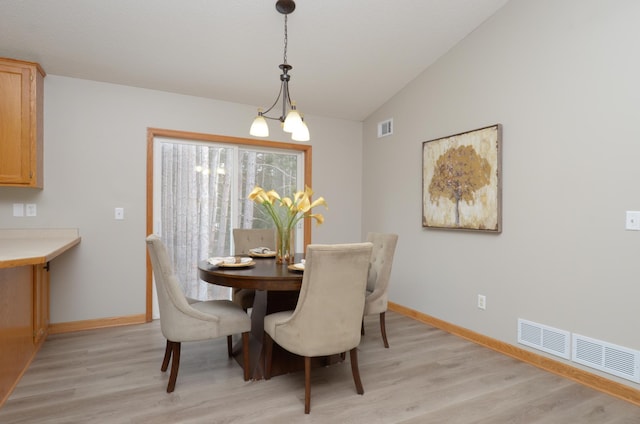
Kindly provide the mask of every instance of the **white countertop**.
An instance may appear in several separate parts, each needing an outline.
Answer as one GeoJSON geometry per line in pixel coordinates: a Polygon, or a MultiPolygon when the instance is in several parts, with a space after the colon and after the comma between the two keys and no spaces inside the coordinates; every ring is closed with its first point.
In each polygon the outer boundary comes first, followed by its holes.
{"type": "Polygon", "coordinates": [[[0,268],[6,268],[19,266],[43,264],[54,258],[72,247],[80,243],[79,229],[0,229],[0,268]]]}

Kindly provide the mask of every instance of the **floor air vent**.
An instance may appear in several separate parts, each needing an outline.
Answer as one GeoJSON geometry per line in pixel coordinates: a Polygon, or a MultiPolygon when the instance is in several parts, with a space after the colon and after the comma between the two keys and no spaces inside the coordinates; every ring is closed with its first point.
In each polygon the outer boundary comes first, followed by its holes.
{"type": "Polygon", "coordinates": [[[573,334],[573,351],[572,360],[576,362],[635,382],[640,384],[640,352],[630,349],[580,335],[573,334]]]}
{"type": "Polygon", "coordinates": [[[518,342],[523,344],[566,359],[570,359],[570,332],[553,328],[547,326],[522,319],[518,319],[518,342]]]}

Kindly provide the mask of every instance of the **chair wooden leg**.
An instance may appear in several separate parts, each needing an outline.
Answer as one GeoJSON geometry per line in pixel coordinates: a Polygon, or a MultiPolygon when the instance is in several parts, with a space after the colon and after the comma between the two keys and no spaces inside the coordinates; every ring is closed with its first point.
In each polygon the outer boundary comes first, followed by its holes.
{"type": "Polygon", "coordinates": [[[171,356],[172,347],[171,342],[167,339],[164,357],[162,364],[161,369],[162,372],[166,372],[171,356]]]}
{"type": "Polygon", "coordinates": [[[357,347],[350,350],[350,358],[353,377],[355,385],[356,385],[357,393],[362,395],[364,392],[363,386],[360,378],[358,365],[357,352],[357,347]]]}
{"type": "Polygon", "coordinates": [[[310,403],[311,371],[311,357],[305,356],[304,360],[305,366],[305,414],[310,414],[310,403]]]}
{"type": "Polygon", "coordinates": [[[167,392],[170,393],[174,391],[177,378],[180,359],[181,342],[170,342],[172,346],[172,355],[171,372],[167,388],[167,392]]]}
{"type": "Polygon", "coordinates": [[[385,316],[385,312],[381,312],[383,313],[380,313],[380,325],[383,341],[385,348],[389,348],[389,346],[386,333],[385,316]]]}
{"type": "Polygon", "coordinates": [[[265,369],[264,376],[265,380],[269,380],[271,377],[272,358],[273,344],[273,340],[270,335],[266,332],[264,332],[263,342],[263,346],[265,358],[265,363],[264,365],[265,369]]]}
{"type": "Polygon", "coordinates": [[[248,381],[250,377],[250,358],[249,353],[250,355],[249,349],[250,351],[249,342],[249,332],[242,333],[243,355],[244,381],[248,381]]]}
{"type": "Polygon", "coordinates": [[[227,342],[228,356],[231,357],[233,356],[232,345],[232,337],[233,336],[229,335],[227,337],[227,342]]]}

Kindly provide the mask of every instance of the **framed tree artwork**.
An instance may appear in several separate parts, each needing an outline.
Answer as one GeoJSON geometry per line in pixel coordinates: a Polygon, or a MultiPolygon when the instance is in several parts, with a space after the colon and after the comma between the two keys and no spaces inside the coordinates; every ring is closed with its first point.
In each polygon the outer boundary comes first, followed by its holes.
{"type": "Polygon", "coordinates": [[[429,141],[423,142],[423,201],[422,226],[429,228],[454,229],[501,233],[501,148],[502,128],[501,123],[486,127],[429,141]]]}

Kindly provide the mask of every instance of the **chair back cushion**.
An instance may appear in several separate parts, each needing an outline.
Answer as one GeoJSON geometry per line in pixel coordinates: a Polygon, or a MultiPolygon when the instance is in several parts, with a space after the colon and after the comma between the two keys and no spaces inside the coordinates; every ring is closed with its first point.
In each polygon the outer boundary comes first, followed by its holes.
{"type": "Polygon", "coordinates": [[[243,229],[233,228],[234,248],[235,255],[248,255],[250,249],[258,247],[265,247],[275,251],[276,247],[276,233],[274,228],[266,229],[243,229]]]}
{"type": "Polygon", "coordinates": [[[398,238],[398,234],[384,233],[374,233],[372,232],[367,234],[367,241],[371,242],[373,246],[367,283],[367,297],[365,309],[365,314],[378,313],[384,312],[387,308],[388,298],[387,294],[393,260],[398,238]]]}
{"type": "Polygon", "coordinates": [[[169,341],[181,341],[196,340],[217,337],[217,317],[194,310],[187,300],[174,273],[173,267],[166,248],[161,239],[155,234],[147,236],[146,241],[151,262],[156,286],[162,333],[169,341]],[[207,326],[207,335],[203,336],[197,324],[198,318],[208,321],[207,326]]]}
{"type": "Polygon", "coordinates": [[[276,325],[271,337],[288,350],[302,356],[321,356],[345,352],[359,345],[360,339],[360,330],[363,313],[367,276],[372,247],[370,242],[363,243],[324,245],[308,245],[307,250],[304,274],[298,302],[295,310],[289,319],[276,325]]]}

